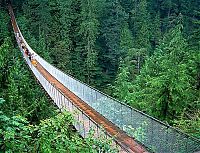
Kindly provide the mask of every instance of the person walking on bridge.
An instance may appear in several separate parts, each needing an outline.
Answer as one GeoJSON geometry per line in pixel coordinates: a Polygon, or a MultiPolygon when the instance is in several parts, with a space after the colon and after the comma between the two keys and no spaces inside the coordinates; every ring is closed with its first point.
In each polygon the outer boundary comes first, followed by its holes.
{"type": "Polygon", "coordinates": [[[32,57],[31,52],[28,51],[28,57],[31,62],[32,57]]]}
{"type": "Polygon", "coordinates": [[[28,56],[29,56],[29,52],[27,48],[25,48],[24,51],[25,55],[28,56]]]}
{"type": "Polygon", "coordinates": [[[19,32],[16,33],[16,38],[19,39],[20,35],[19,36],[19,32]]]}
{"type": "Polygon", "coordinates": [[[32,65],[36,67],[37,66],[37,62],[35,58],[37,55],[36,56],[33,52],[31,55],[31,61],[32,65]]]}

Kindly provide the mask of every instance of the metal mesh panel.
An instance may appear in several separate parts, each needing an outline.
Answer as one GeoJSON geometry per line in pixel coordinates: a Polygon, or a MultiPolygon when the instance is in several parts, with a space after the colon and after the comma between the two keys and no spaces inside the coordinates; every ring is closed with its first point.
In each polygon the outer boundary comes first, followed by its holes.
{"type": "MultiPolygon", "coordinates": [[[[53,76],[71,91],[102,115],[119,127],[123,130],[129,135],[133,137],[138,141],[154,152],[163,153],[190,153],[200,151],[200,141],[181,132],[147,115],[120,102],[83,83],[64,73],[53,66],[47,62],[38,55],[30,48],[26,42],[25,43],[29,50],[37,56],[35,57],[44,68],[53,76]]],[[[69,106],[70,111],[72,108],[72,106],[69,106]]]]}
{"type": "MultiPolygon", "coordinates": [[[[22,40],[25,44],[29,51],[30,52],[36,55],[35,58],[47,69],[49,69],[50,74],[54,75],[54,77],[62,79],[63,80],[59,82],[65,83],[66,86],[70,87],[70,90],[75,92],[80,91],[76,94],[80,94],[84,97],[87,93],[88,92],[84,93],[84,88],[79,88],[79,82],[70,77],[71,76],[67,77],[64,73],[60,73],[60,71],[55,71],[54,67],[53,67],[34,52],[26,42],[18,27],[17,23],[12,20],[16,18],[14,18],[14,14],[12,10],[11,6],[8,7],[10,7],[9,12],[11,16],[12,21],[12,25],[14,22],[16,26],[15,27],[13,26],[13,30],[18,29],[15,31],[19,31],[19,33],[15,33],[15,36],[20,49],[27,63],[34,74],[48,94],[49,94],[56,104],[62,111],[63,107],[64,106],[68,106],[66,107],[69,111],[73,112],[75,111],[74,115],[78,122],[74,124],[78,131],[81,133],[80,129],[81,130],[83,130],[82,135],[83,137],[87,137],[88,133],[89,133],[89,129],[93,127],[95,130],[95,136],[99,137],[101,131],[107,137],[111,137],[106,131],[102,131],[102,130],[97,123],[88,116],[81,110],[76,106],[66,97],[65,97],[59,89],[55,88],[53,83],[45,79],[31,63],[29,59],[25,56],[24,55],[24,51],[21,47],[18,36],[22,37],[22,40]]],[[[125,147],[120,146],[116,140],[112,139],[113,144],[117,144],[117,148],[118,148],[124,152],[128,152],[125,147]]],[[[91,98],[86,96],[87,100],[91,98]]]]}
{"type": "Polygon", "coordinates": [[[182,133],[180,133],[172,128],[157,121],[150,117],[119,102],[82,83],[65,74],[47,63],[42,59],[41,59],[45,65],[43,65],[47,70],[52,69],[51,74],[57,78],[61,82],[70,90],[74,93],[80,98],[109,120],[133,137],[138,141],[153,151],[163,153],[163,152],[168,153],[173,153],[192,152],[199,151],[199,145],[200,145],[199,141],[192,138],[182,133]]]}

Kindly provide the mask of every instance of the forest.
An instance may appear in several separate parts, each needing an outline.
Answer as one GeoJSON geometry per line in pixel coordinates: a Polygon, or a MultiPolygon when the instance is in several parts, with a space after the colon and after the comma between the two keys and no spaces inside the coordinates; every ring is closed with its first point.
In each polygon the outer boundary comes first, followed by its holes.
{"type": "MultiPolygon", "coordinates": [[[[26,40],[33,49],[46,60],[63,71],[88,84],[123,102],[189,134],[200,139],[200,12],[199,8],[200,4],[200,0],[85,0],[16,0],[12,3],[18,24],[26,40]]],[[[0,103],[0,150],[18,152],[55,152],[55,148],[59,150],[58,152],[65,152],[67,147],[69,152],[94,152],[93,144],[110,152],[115,152],[108,147],[109,142],[101,140],[95,140],[91,137],[85,140],[81,139],[71,126],[74,121],[73,117],[67,112],[61,114],[46,95],[32,75],[22,58],[14,37],[5,0],[0,0],[0,103]],[[50,135],[51,132],[66,127],[59,133],[54,133],[50,135]],[[59,142],[53,138],[60,134],[59,142]]]]}

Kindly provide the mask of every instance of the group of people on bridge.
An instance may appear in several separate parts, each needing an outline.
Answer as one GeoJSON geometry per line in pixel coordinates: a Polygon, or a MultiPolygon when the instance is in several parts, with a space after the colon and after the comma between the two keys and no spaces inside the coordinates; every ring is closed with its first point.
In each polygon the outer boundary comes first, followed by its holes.
{"type": "Polygon", "coordinates": [[[22,39],[22,38],[18,32],[16,34],[17,40],[18,40],[20,44],[22,49],[23,49],[24,53],[28,58],[34,66],[37,66],[37,60],[36,62],[34,53],[31,53],[26,46],[22,39]]]}

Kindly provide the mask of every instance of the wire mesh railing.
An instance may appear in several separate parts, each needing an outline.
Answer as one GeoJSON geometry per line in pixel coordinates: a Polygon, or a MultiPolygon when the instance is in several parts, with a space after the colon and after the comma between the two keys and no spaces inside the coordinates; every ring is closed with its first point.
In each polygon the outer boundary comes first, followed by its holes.
{"type": "MultiPolygon", "coordinates": [[[[102,139],[102,138],[113,141],[112,142],[111,144],[111,148],[112,148],[119,151],[120,152],[129,152],[127,148],[120,145],[117,140],[108,133],[99,125],[92,119],[83,111],[66,97],[64,94],[45,78],[44,77],[31,63],[27,56],[24,54],[24,50],[20,47],[20,49],[29,67],[32,71],[35,76],[45,90],[55,103],[62,111],[66,109],[67,110],[72,113],[75,119],[74,125],[76,129],[80,134],[83,138],[87,138],[92,130],[94,132],[93,135],[96,138],[102,139]]],[[[19,46],[20,46],[20,42],[18,41],[17,41],[19,46]]]]}
{"type": "MultiPolygon", "coordinates": [[[[139,142],[148,148],[153,152],[164,153],[191,153],[200,151],[200,141],[188,135],[183,133],[176,129],[161,122],[156,119],[133,108],[132,108],[125,104],[116,100],[109,96],[85,84],[66,74],[50,64],[34,52],[27,43],[19,31],[23,41],[30,52],[36,55],[35,57],[38,62],[53,76],[66,87],[72,92],[106,118],[128,134],[130,136],[135,138],[139,142]]],[[[53,96],[60,93],[50,93],[55,91],[52,86],[52,91],[47,91],[54,100],[58,106],[61,107],[60,102],[59,96],[53,96]]],[[[67,106],[71,109],[72,109],[72,106],[67,106]]]]}
{"type": "MultiPolygon", "coordinates": [[[[113,151],[113,147],[116,151],[123,152],[130,152],[129,148],[128,147],[121,144],[116,138],[111,135],[106,131],[97,123],[89,116],[71,101],[57,88],[45,78],[44,77],[35,67],[31,62],[27,55],[26,56],[25,51],[22,46],[26,45],[24,46],[32,53],[30,54],[34,54],[39,57],[30,47],[27,43],[23,37],[17,24],[16,23],[13,12],[12,13],[12,9],[10,6],[9,11],[11,18],[12,24],[16,39],[21,52],[29,67],[40,83],[52,99],[58,107],[62,110],[66,109],[71,112],[75,118],[76,119],[74,124],[75,128],[79,131],[80,135],[84,138],[86,138],[89,134],[91,130],[94,132],[93,137],[98,138],[105,139],[111,141],[112,143],[110,144],[112,149],[113,151]]],[[[102,152],[102,145],[101,145],[96,148],[98,152],[102,152]]],[[[106,142],[107,146],[108,142],[106,142]]]]}
{"type": "Polygon", "coordinates": [[[116,125],[130,136],[135,138],[139,142],[154,152],[163,153],[190,153],[200,151],[200,141],[169,126],[141,112],[128,106],[93,88],[79,81],[59,70],[44,60],[44,59],[37,55],[36,58],[43,67],[53,76],[66,87],[98,112],[110,121],[116,125]]]}

